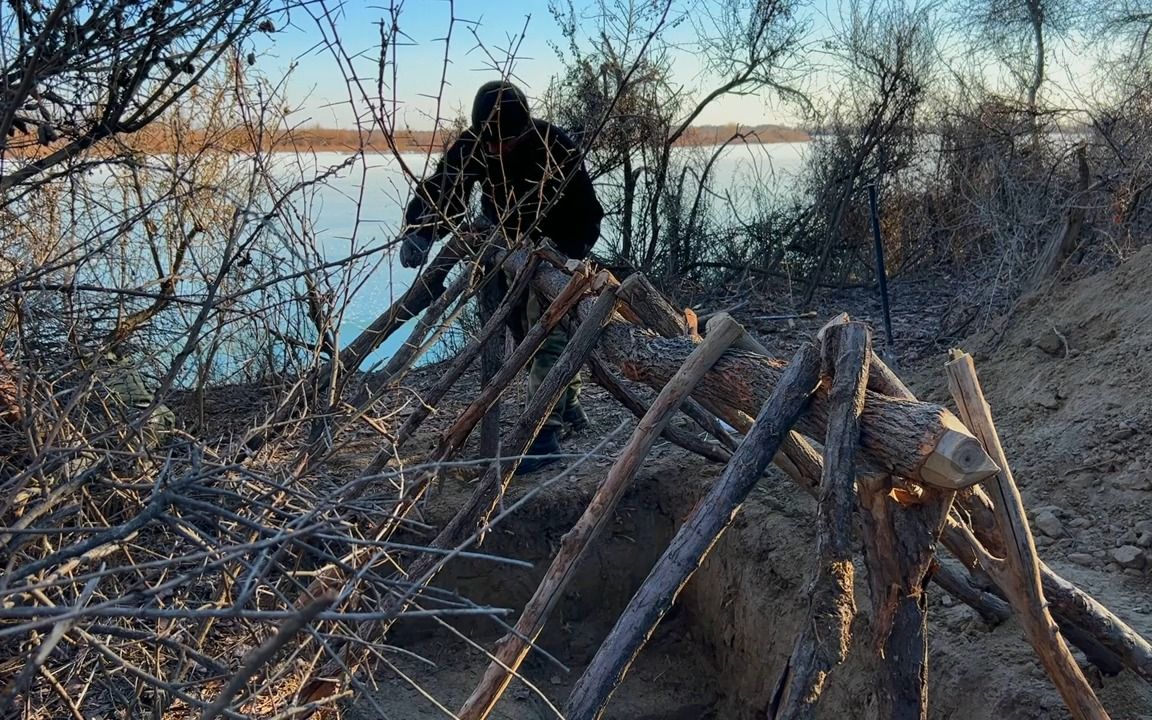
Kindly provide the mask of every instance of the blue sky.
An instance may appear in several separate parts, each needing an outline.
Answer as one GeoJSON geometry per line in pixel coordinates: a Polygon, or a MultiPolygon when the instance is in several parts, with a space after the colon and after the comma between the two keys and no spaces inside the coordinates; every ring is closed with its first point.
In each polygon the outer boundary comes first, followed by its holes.
{"type": "MultiPolygon", "coordinates": [[[[397,100],[397,127],[431,128],[437,115],[435,96],[440,92],[445,56],[449,59],[439,116],[448,119],[466,111],[477,86],[499,74],[492,65],[506,60],[513,44],[519,42],[513,72],[531,99],[540,93],[560,66],[551,44],[564,42],[546,0],[405,0],[400,6],[399,26],[405,39],[397,49],[397,79],[395,88],[388,88],[397,100]],[[445,36],[450,26],[453,34],[446,47],[445,36]]],[[[301,108],[293,118],[296,124],[351,128],[355,122],[343,74],[331,51],[320,45],[324,37],[314,18],[296,9],[290,25],[277,32],[260,52],[260,67],[272,78],[280,77],[292,63],[296,64],[287,87],[289,105],[301,108]]],[[[388,3],[325,0],[346,53],[359,56],[359,71],[368,85],[373,87],[380,42],[379,21],[389,17],[388,3]]],[[[759,97],[731,97],[716,103],[697,121],[702,124],[737,122],[744,124],[788,121],[759,97]]],[[[689,53],[676,58],[677,82],[694,82],[700,67],[689,53]]],[[[694,31],[686,24],[670,32],[686,38],[694,31]]]]}

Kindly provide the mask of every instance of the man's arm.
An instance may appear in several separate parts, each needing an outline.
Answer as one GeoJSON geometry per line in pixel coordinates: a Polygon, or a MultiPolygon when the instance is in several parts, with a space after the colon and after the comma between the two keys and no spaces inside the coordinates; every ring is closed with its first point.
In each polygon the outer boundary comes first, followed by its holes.
{"type": "Polygon", "coordinates": [[[481,176],[482,168],[477,140],[470,130],[466,130],[448,149],[437,164],[433,173],[416,184],[414,196],[405,209],[403,238],[405,245],[401,253],[402,264],[406,267],[416,267],[424,261],[432,244],[459,225],[467,212],[468,198],[472,189],[481,176]]]}
{"type": "Polygon", "coordinates": [[[574,257],[585,257],[599,237],[600,227],[605,212],[596,194],[594,185],[581,152],[573,140],[560,128],[553,126],[550,131],[550,151],[561,170],[553,181],[557,189],[563,183],[563,192],[576,210],[567,240],[574,257]]]}

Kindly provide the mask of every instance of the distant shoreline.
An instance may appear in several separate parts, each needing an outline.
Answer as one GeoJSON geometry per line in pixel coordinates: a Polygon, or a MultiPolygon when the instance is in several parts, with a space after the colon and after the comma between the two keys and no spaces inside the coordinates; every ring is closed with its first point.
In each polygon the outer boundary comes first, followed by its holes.
{"type": "MultiPolygon", "coordinates": [[[[436,152],[448,145],[453,135],[448,131],[400,131],[390,138],[380,131],[363,133],[357,130],[315,128],[295,130],[281,142],[273,144],[272,151],[313,151],[366,149],[375,150],[390,150],[394,146],[399,152],[436,152]]],[[[809,141],[810,137],[808,131],[777,125],[743,126],[732,124],[719,126],[692,126],[676,141],[675,146],[706,146],[723,144],[738,133],[745,135],[743,142],[754,144],[765,144],[809,141]]]]}
{"type": "MultiPolygon", "coordinates": [[[[392,135],[378,131],[363,131],[355,129],[298,128],[275,136],[260,139],[261,149],[267,152],[299,153],[367,150],[378,152],[398,151],[404,153],[438,153],[447,146],[453,136],[451,130],[429,131],[399,131],[392,135]]],[[[235,152],[251,152],[256,140],[247,129],[220,130],[208,132],[184,128],[179,131],[161,124],[155,124],[137,133],[121,138],[121,142],[137,152],[159,154],[178,153],[211,148],[235,152]]],[[[730,124],[689,127],[673,145],[678,147],[713,146],[726,143],[739,133],[744,139],[736,138],[732,143],[771,144],[809,141],[811,137],[806,130],[778,125],[748,126],[730,124]]],[[[25,138],[18,135],[12,139],[5,152],[17,157],[32,158],[44,156],[67,144],[63,139],[47,146],[37,145],[34,135],[25,138]]],[[[98,144],[92,151],[100,153],[101,149],[98,144]]]]}

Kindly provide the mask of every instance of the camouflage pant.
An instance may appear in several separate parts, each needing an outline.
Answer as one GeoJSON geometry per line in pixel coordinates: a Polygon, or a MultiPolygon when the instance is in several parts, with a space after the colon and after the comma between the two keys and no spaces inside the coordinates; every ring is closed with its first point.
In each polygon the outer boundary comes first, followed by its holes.
{"type": "MultiPolygon", "coordinates": [[[[528,398],[533,397],[564,350],[569,339],[566,331],[558,325],[546,338],[530,362],[527,388],[528,398]]],[[[580,373],[577,372],[552,410],[545,422],[544,426],[558,429],[563,426],[565,417],[579,408],[579,397],[582,385],[580,373]]],[[[530,328],[540,319],[546,306],[535,292],[530,292],[524,308],[524,329],[530,328]]]]}

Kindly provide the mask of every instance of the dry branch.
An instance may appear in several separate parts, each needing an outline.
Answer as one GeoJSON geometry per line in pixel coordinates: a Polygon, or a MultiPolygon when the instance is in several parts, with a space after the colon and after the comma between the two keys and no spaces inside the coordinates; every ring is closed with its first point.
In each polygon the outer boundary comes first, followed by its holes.
{"type": "Polygon", "coordinates": [[[831,670],[846,659],[851,643],[851,626],[855,615],[852,528],[857,503],[855,455],[859,441],[859,419],[863,407],[871,345],[867,329],[860,323],[849,323],[831,328],[823,340],[826,367],[833,371],[829,395],[830,415],[824,453],[824,470],[821,482],[817,521],[818,557],[816,576],[806,596],[811,597],[808,617],[778,684],[769,718],[811,718],[831,670]]]}
{"type": "Polygon", "coordinates": [[[457,714],[460,720],[481,720],[488,717],[529,651],[530,645],[538,636],[589,546],[601,533],[661,432],[665,430],[674,413],[703,375],[735,340],[743,334],[743,329],[727,315],[719,318],[716,326],[661,391],[640,422],[581,517],[563,539],[560,548],[543,580],[527,604],[512,634],[502,639],[480,683],[457,714]]]}
{"type": "Polygon", "coordinates": [[[998,527],[1006,543],[1005,559],[989,562],[985,568],[1007,595],[1030,641],[1073,716],[1078,719],[1102,720],[1109,717],[1065,644],[1048,609],[1042,588],[1038,558],[1019,492],[1009,468],[970,356],[955,350],[947,368],[952,394],[965,421],[1001,468],[989,486],[998,527]]]}
{"type": "MultiPolygon", "coordinates": [[[[476,425],[518,373],[531,359],[548,335],[579,300],[591,281],[586,268],[582,267],[569,280],[542,315],[538,323],[529,330],[525,337],[478,396],[461,414],[454,423],[443,435],[436,457],[442,461],[463,444],[476,425]]],[[[401,428],[395,441],[382,448],[364,470],[363,475],[371,475],[379,472],[392,460],[395,450],[409,438],[454,385],[468,362],[473,361],[483,346],[483,342],[503,326],[505,315],[498,313],[486,325],[480,337],[470,344],[468,351],[432,389],[401,428]]]]}
{"type": "Polygon", "coordinates": [[[631,601],[575,686],[568,700],[565,715],[570,720],[589,720],[600,716],[610,695],[679,592],[731,521],[777,451],[788,431],[805,408],[819,382],[819,353],[813,345],[805,344],[797,353],[760,413],[753,427],[712,489],[696,506],[631,601]]]}

